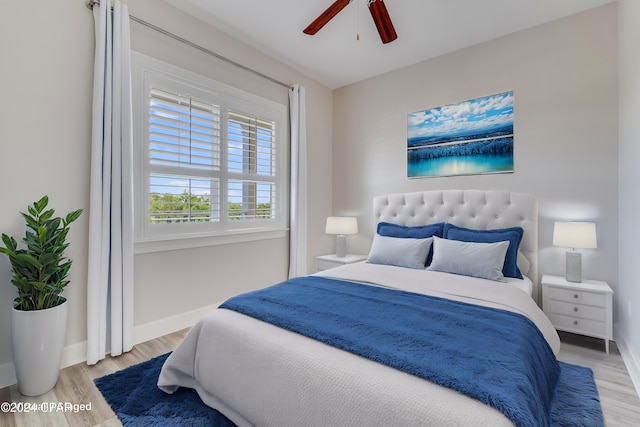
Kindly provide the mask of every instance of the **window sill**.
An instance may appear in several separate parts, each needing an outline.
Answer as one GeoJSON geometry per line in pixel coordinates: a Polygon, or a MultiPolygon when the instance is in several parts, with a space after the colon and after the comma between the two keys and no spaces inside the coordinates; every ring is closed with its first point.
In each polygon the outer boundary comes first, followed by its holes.
{"type": "Polygon", "coordinates": [[[271,230],[269,231],[254,232],[223,235],[178,239],[174,239],[147,241],[139,241],[135,243],[134,253],[138,254],[158,252],[194,248],[221,245],[271,239],[283,238],[287,236],[287,230],[271,230]]]}

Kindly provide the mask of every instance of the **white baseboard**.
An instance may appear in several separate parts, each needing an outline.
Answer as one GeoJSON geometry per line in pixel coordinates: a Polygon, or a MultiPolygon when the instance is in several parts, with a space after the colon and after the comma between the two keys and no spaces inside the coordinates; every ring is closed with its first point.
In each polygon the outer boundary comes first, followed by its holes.
{"type": "Polygon", "coordinates": [[[616,344],[620,352],[628,372],[635,387],[637,393],[640,398],[640,355],[634,352],[632,347],[628,346],[624,339],[619,336],[616,340],[616,344]]]}
{"type": "MultiPolygon", "coordinates": [[[[204,307],[134,327],[133,335],[134,345],[193,326],[197,322],[217,307],[219,304],[204,307]]],[[[87,353],[87,340],[82,342],[71,344],[65,347],[63,351],[62,364],[62,368],[85,362],[87,353]]],[[[11,362],[0,364],[0,389],[15,384],[17,381],[15,374],[14,364],[11,362]]]]}
{"type": "Polygon", "coordinates": [[[63,350],[62,363],[61,367],[64,368],[79,363],[86,361],[87,351],[87,341],[83,341],[78,343],[67,345],[63,350]]]}
{"type": "Polygon", "coordinates": [[[17,382],[14,365],[12,362],[11,362],[0,365],[0,389],[14,384],[17,382]]]}
{"type": "Polygon", "coordinates": [[[133,333],[134,345],[172,333],[192,326],[208,314],[218,307],[220,303],[204,307],[187,312],[179,314],[162,319],[135,327],[133,333]]]}

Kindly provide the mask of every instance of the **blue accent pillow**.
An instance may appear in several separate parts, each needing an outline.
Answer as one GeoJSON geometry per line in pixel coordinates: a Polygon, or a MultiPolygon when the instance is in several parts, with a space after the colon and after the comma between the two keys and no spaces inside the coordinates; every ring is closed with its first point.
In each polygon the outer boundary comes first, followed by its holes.
{"type": "Polygon", "coordinates": [[[479,230],[465,228],[446,223],[444,226],[444,237],[448,239],[468,242],[489,243],[493,243],[501,241],[509,241],[509,247],[504,261],[503,274],[506,277],[510,277],[523,279],[522,273],[517,265],[517,259],[519,247],[525,230],[520,227],[514,227],[501,229],[479,230]]]}
{"type": "MultiPolygon", "coordinates": [[[[443,222],[420,226],[405,226],[384,222],[379,222],[377,226],[377,234],[388,237],[407,238],[414,238],[421,239],[435,236],[437,237],[444,238],[444,229],[445,223],[443,222]]],[[[430,265],[433,257],[433,248],[430,248],[426,261],[425,266],[430,265]]]]}
{"type": "Polygon", "coordinates": [[[445,223],[438,223],[421,226],[404,226],[381,221],[377,226],[377,233],[383,236],[405,238],[426,238],[434,236],[443,238],[443,235],[445,223]]]}

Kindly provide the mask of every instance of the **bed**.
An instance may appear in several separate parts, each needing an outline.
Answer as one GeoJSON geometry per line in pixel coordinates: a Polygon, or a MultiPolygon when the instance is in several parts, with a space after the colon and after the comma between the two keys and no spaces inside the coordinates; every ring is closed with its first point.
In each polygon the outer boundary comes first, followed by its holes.
{"type": "Polygon", "coordinates": [[[157,384],[164,392],[173,393],[180,387],[195,388],[204,403],[218,410],[239,426],[448,425],[549,425],[549,408],[559,372],[555,356],[560,348],[556,330],[535,303],[537,276],[537,201],[532,195],[499,191],[447,190],[385,195],[373,199],[373,216],[377,228],[368,261],[335,268],[230,299],[196,324],[164,364],[157,384]],[[519,245],[502,241],[504,231],[520,231],[519,245]],[[436,233],[426,238],[423,233],[446,227],[451,237],[436,233]],[[414,265],[423,256],[422,265],[414,265]]]}

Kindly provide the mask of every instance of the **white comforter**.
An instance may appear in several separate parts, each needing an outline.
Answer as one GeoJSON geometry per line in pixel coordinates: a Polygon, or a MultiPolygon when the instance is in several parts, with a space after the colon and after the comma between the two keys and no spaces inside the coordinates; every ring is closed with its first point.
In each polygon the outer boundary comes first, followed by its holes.
{"type": "MultiPolygon", "coordinates": [[[[206,404],[217,409],[238,425],[277,426],[376,426],[403,425],[463,426],[476,425],[511,426],[511,422],[496,409],[444,387],[230,310],[217,309],[195,325],[182,343],[165,362],[157,385],[169,394],[181,387],[194,388],[206,404]]],[[[529,296],[521,290],[501,283],[451,274],[362,263],[358,263],[324,271],[317,275],[363,282],[514,311],[528,316],[539,328],[556,355],[560,345],[558,336],[550,322],[529,296]]]]}

